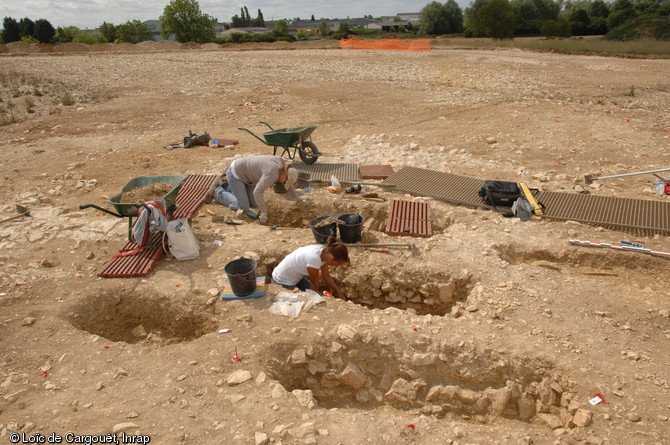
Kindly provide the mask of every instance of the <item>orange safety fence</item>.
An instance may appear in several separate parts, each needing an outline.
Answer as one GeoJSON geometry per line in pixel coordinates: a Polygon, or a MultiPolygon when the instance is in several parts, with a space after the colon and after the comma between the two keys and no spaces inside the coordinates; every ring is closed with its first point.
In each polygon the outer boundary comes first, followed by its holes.
{"type": "Polygon", "coordinates": [[[430,39],[406,40],[396,39],[374,40],[363,40],[353,38],[355,39],[341,39],[340,44],[342,49],[359,49],[382,50],[418,51],[431,51],[430,39]]]}

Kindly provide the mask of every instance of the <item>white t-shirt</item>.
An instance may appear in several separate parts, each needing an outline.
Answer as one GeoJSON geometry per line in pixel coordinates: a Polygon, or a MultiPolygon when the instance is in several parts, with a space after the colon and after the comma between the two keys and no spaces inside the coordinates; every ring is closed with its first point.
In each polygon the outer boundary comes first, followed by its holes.
{"type": "Polygon", "coordinates": [[[295,285],[303,278],[309,275],[307,268],[310,267],[316,269],[320,269],[325,263],[320,257],[325,245],[309,245],[297,249],[285,257],[273,271],[272,278],[278,283],[289,286],[295,285]]]}

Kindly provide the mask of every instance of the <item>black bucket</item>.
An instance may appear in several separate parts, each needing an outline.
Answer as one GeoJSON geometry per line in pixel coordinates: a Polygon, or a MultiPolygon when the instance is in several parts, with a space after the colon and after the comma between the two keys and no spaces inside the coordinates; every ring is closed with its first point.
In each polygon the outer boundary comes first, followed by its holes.
{"type": "Polygon", "coordinates": [[[337,219],[342,222],[339,224],[340,238],[343,243],[356,243],[361,241],[362,233],[362,226],[365,220],[363,216],[357,213],[351,214],[341,214],[337,219]]]}
{"type": "Polygon", "coordinates": [[[314,219],[310,221],[308,225],[312,230],[312,232],[317,242],[324,245],[327,241],[328,236],[337,236],[337,222],[333,222],[319,227],[314,226],[326,218],[330,218],[330,216],[322,216],[314,219]]]}
{"type": "Polygon", "coordinates": [[[224,269],[226,273],[233,292],[235,295],[240,297],[249,295],[255,291],[256,287],[256,261],[252,259],[242,257],[242,258],[229,262],[224,269]]]}

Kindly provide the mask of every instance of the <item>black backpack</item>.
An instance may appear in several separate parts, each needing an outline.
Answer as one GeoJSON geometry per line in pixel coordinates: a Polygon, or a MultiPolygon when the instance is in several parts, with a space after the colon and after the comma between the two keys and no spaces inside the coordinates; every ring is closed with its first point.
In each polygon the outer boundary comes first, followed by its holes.
{"type": "Polygon", "coordinates": [[[511,207],[516,200],[522,195],[521,189],[516,182],[492,180],[486,180],[484,184],[477,194],[482,198],[484,202],[492,206],[494,210],[499,211],[496,206],[511,207]]]}
{"type": "Polygon", "coordinates": [[[202,135],[198,135],[190,130],[189,131],[189,135],[184,136],[183,143],[183,148],[189,148],[198,145],[205,145],[212,139],[206,131],[202,135]]]}

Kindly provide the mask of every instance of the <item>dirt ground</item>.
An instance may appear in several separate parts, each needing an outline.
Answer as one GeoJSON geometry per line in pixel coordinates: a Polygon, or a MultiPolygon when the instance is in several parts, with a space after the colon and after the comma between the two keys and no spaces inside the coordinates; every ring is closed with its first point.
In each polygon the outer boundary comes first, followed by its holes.
{"type": "MultiPolygon", "coordinates": [[[[312,202],[293,203],[269,191],[270,223],[296,228],[276,231],[215,204],[204,205],[191,222],[201,250],[199,259],[181,263],[164,257],[147,278],[101,279],[96,272],[126,242],[127,220],[78,206],[91,203],[109,208],[108,199],[130,180],[141,176],[221,173],[232,159],[251,154],[269,154],[271,150],[237,127],[261,131],[265,120],[277,128],[316,124],[313,140],[324,154],[318,161],[419,167],[485,179],[520,180],[544,190],[578,193],[584,174],[611,175],[670,167],[670,61],[562,55],[511,50],[466,50],[446,41],[428,53],[349,51],[329,48],[264,45],[237,51],[216,45],[65,46],[61,48],[13,45],[0,48],[0,111],[0,217],[14,216],[16,203],[27,207],[33,217],[0,224],[0,443],[62,436],[62,443],[102,442],[113,438],[164,444],[664,444],[670,436],[669,364],[670,311],[669,257],[571,245],[570,237],[601,242],[636,241],[651,249],[670,251],[669,236],[642,236],[571,222],[506,218],[492,212],[368,186],[388,202],[372,202],[314,187],[312,202]],[[259,277],[295,247],[315,243],[307,222],[318,216],[349,212],[364,215],[363,242],[414,242],[415,248],[391,248],[389,254],[350,248],[351,265],[332,271],[351,301],[329,299],[292,319],[268,310],[279,289],[269,285],[265,299],[221,301],[227,263],[243,255],[257,260],[259,277]],[[383,232],[391,198],[430,202],[434,235],[429,238],[390,237],[383,232]],[[180,142],[188,130],[240,141],[232,148],[167,149],[163,146],[180,142]],[[238,227],[217,222],[204,209],[247,221],[238,227]],[[598,393],[606,403],[588,403],[598,393]]],[[[598,181],[587,188],[594,194],[667,201],[668,197],[654,192],[652,175],[598,181]]]]}

